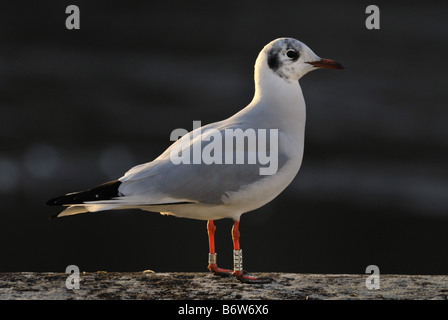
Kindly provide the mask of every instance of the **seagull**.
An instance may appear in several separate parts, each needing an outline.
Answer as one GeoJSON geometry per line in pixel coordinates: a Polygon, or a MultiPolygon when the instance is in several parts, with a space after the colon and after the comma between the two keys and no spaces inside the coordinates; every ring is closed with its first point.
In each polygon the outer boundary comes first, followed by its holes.
{"type": "Polygon", "coordinates": [[[277,38],[263,47],[256,60],[254,71],[255,91],[252,101],[244,108],[229,118],[194,129],[176,141],[158,157],[152,161],[133,167],[117,180],[110,181],[85,191],[69,193],[48,201],[47,205],[68,207],[54,217],[61,217],[108,210],[136,209],[181,217],[207,221],[207,228],[209,244],[208,269],[212,274],[220,276],[232,276],[244,283],[268,283],[271,279],[248,274],[243,268],[239,226],[241,215],[259,208],[276,198],[292,181],[300,169],[303,157],[306,113],[305,102],[299,82],[300,78],[309,72],[321,68],[346,70],[338,61],[320,58],[305,44],[293,38],[277,38]],[[238,128],[242,132],[255,132],[255,138],[261,139],[261,130],[269,130],[276,133],[264,150],[276,156],[276,167],[268,174],[261,174],[261,160],[249,163],[231,161],[239,154],[247,158],[254,153],[248,143],[239,147],[215,149],[217,160],[225,159],[230,161],[180,163],[173,161],[173,156],[185,152],[205,151],[205,141],[212,141],[209,132],[217,139],[216,133],[223,135],[238,128]],[[233,218],[232,233],[234,269],[230,270],[217,267],[214,236],[216,230],[214,219],[233,218]]]}

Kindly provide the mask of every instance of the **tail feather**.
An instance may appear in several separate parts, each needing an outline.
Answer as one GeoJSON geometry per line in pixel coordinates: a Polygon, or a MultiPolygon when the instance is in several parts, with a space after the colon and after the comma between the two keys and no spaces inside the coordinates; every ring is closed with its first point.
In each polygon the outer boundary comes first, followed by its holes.
{"type": "Polygon", "coordinates": [[[103,184],[89,190],[85,191],[71,193],[48,200],[46,204],[50,206],[67,206],[69,207],[56,215],[51,216],[50,219],[77,214],[84,213],[89,211],[86,206],[81,205],[85,202],[90,201],[108,200],[115,198],[121,195],[118,190],[121,182],[117,180],[115,180],[103,184]]]}
{"type": "Polygon", "coordinates": [[[68,208],[57,214],[50,217],[50,219],[53,219],[61,217],[73,215],[77,214],[86,213],[88,212],[87,208],[84,206],[69,206],[68,208]]]}
{"type": "Polygon", "coordinates": [[[160,199],[158,203],[145,203],[145,201],[139,202],[138,200],[128,197],[124,197],[118,190],[121,182],[117,180],[114,180],[95,187],[89,190],[71,193],[58,197],[49,200],[45,203],[50,206],[66,206],[67,208],[61,212],[50,217],[51,219],[89,212],[94,212],[107,210],[130,209],[134,208],[151,211],[160,212],[159,210],[148,210],[148,208],[160,208],[160,210],[167,206],[171,206],[191,204],[196,203],[183,199],[174,199],[167,197],[160,199]]]}

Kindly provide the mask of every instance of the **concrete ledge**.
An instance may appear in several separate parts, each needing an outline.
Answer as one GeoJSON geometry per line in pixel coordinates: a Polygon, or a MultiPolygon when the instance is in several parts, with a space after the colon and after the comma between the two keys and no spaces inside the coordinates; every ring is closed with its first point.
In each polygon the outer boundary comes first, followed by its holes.
{"type": "Polygon", "coordinates": [[[257,276],[266,276],[275,279],[271,284],[244,285],[232,277],[228,278],[215,277],[208,273],[196,273],[110,272],[89,272],[80,274],[80,288],[76,290],[68,290],[65,284],[68,274],[62,273],[44,273],[23,272],[19,273],[0,273],[0,299],[34,299],[39,300],[56,299],[60,300],[75,299],[85,300],[132,299],[194,300],[200,299],[236,300],[240,299],[261,300],[298,300],[311,299],[334,300],[382,300],[386,299],[429,300],[448,300],[448,276],[410,275],[380,275],[380,290],[367,290],[365,282],[368,275],[342,274],[253,273],[257,276]]]}

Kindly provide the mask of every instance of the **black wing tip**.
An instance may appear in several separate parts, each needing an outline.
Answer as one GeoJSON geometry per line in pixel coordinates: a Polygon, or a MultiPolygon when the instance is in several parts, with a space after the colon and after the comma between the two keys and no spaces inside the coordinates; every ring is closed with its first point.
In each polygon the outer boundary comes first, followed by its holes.
{"type": "Polygon", "coordinates": [[[48,200],[45,204],[48,206],[61,206],[65,203],[62,200],[67,196],[62,196],[48,200]]]}
{"type": "Polygon", "coordinates": [[[119,180],[115,180],[113,181],[107,182],[96,187],[86,191],[76,192],[68,194],[51,199],[46,202],[46,205],[51,206],[60,206],[74,204],[80,204],[86,201],[105,200],[120,196],[118,189],[121,183],[119,180]]]}

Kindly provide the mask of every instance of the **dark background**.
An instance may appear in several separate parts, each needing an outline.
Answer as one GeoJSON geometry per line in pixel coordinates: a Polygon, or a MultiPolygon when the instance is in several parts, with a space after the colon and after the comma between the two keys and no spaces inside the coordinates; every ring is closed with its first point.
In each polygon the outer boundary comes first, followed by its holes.
{"type": "MultiPolygon", "coordinates": [[[[253,64],[262,47],[275,38],[286,36],[301,40],[322,57],[338,60],[347,67],[348,71],[319,70],[307,75],[300,81],[307,104],[307,124],[304,162],[297,178],[279,197],[259,210],[243,215],[241,221],[241,243],[246,270],[310,273],[363,273],[370,263],[379,266],[381,273],[420,274],[446,274],[448,266],[447,242],[448,238],[448,126],[447,85],[448,6],[439,1],[391,3],[376,1],[381,11],[381,30],[367,30],[365,25],[367,1],[240,1],[236,2],[146,1],[75,1],[3,1],[0,6],[0,271],[64,271],[68,265],[75,264],[83,271],[206,271],[208,248],[206,222],[162,216],[135,210],[107,212],[48,220],[59,209],[43,205],[46,200],[64,193],[85,189],[119,177],[132,166],[152,160],[170,145],[169,134],[176,128],[192,129],[192,120],[201,120],[205,124],[229,117],[249,103],[253,94],[253,64]],[[71,3],[80,7],[81,30],[67,30],[65,9],[71,3]]],[[[231,220],[217,221],[217,250],[221,267],[232,267],[231,220]]]]}

